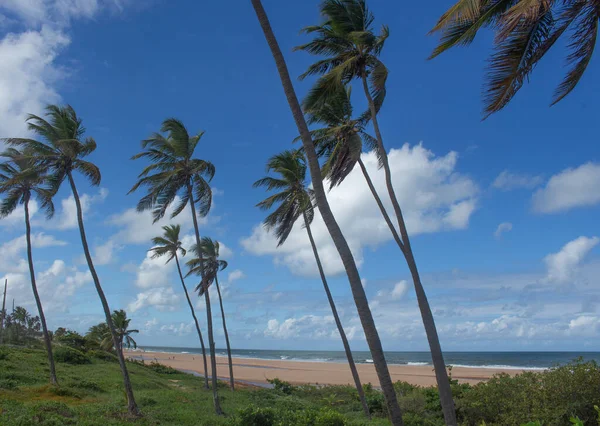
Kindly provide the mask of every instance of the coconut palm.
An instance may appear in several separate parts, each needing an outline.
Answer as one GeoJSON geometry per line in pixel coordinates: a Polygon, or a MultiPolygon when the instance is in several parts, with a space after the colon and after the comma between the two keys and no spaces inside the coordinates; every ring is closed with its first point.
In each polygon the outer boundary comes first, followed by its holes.
{"type": "MultiPolygon", "coordinates": [[[[193,158],[195,150],[204,132],[191,136],[182,122],[171,117],[163,122],[161,129],[167,136],[157,133],[152,134],[147,140],[142,141],[142,152],[132,157],[132,159],[146,158],[152,162],[138,175],[138,182],[131,188],[130,193],[144,186],[148,191],[137,204],[137,211],[152,210],[154,222],[160,220],[173,202],[177,203],[171,214],[173,219],[189,204],[191,211],[197,246],[201,245],[197,216],[207,216],[212,202],[212,193],[209,183],[215,173],[214,164],[201,159],[193,158]]],[[[217,374],[211,308],[209,292],[205,292],[209,344],[211,359],[211,368],[213,399],[215,410],[218,415],[223,414],[219,401],[217,389],[217,374]]]]}
{"type": "Polygon", "coordinates": [[[597,0],[558,1],[536,0],[460,0],[443,14],[430,33],[441,33],[440,44],[433,50],[430,59],[455,46],[468,45],[474,40],[479,29],[486,27],[490,28],[495,32],[494,47],[487,74],[484,98],[484,117],[500,110],[508,104],[529,77],[536,65],[563,35],[569,34],[567,64],[570,68],[565,77],[556,89],[553,96],[552,105],[560,101],[576,87],[586,70],[592,56],[596,42],[600,15],[600,6],[597,0]]]}
{"type": "Polygon", "coordinates": [[[306,174],[307,168],[304,157],[300,151],[286,151],[282,153],[271,157],[267,164],[267,172],[273,172],[276,177],[267,176],[255,182],[254,187],[265,187],[269,190],[277,190],[277,192],[256,205],[263,210],[275,209],[264,221],[264,226],[269,230],[274,230],[278,241],[278,248],[285,242],[297,220],[301,217],[310,242],[321,278],[346,354],[350,368],[365,414],[370,416],[363,388],[355,365],[350,347],[326,279],[310,226],[314,217],[314,208],[312,202],[315,193],[306,186],[306,174]]]}
{"type": "MultiPolygon", "coordinates": [[[[139,333],[139,330],[135,329],[129,329],[129,326],[131,319],[127,318],[126,311],[122,310],[113,310],[112,319],[118,338],[116,349],[117,352],[123,352],[123,348],[125,347],[129,349],[133,346],[134,350],[138,345],[131,335],[139,333]]],[[[106,334],[101,346],[103,349],[108,350],[113,349],[115,346],[110,334],[106,334]]]]}
{"type": "MultiPolygon", "coordinates": [[[[110,330],[105,322],[101,322],[101,323],[91,326],[85,336],[86,341],[91,342],[97,347],[102,348],[104,342],[108,335],[110,339],[110,330]]],[[[56,338],[56,332],[55,335],[56,338]]]]}
{"type": "Polygon", "coordinates": [[[321,13],[325,20],[323,24],[304,28],[304,32],[317,35],[312,41],[296,48],[315,55],[328,55],[310,66],[301,78],[311,75],[321,75],[314,87],[305,100],[305,108],[309,110],[317,107],[339,91],[339,87],[357,79],[361,81],[369,107],[368,117],[372,123],[376,138],[375,152],[384,171],[386,186],[399,227],[400,238],[393,232],[395,240],[403,253],[411,273],[421,314],[429,344],[445,420],[447,425],[457,425],[456,416],[450,384],[433,316],[420,278],[403,215],[392,182],[392,176],[378,121],[377,114],[383,102],[386,92],[387,69],[379,58],[389,32],[386,26],[382,27],[381,35],[375,35],[372,28],[374,17],[367,7],[365,0],[324,0],[321,5],[321,13]]]}
{"type": "MultiPolygon", "coordinates": [[[[75,171],[83,174],[93,186],[99,186],[101,179],[100,169],[94,164],[83,159],[93,152],[96,148],[96,141],[90,137],[83,139],[85,132],[82,121],[71,106],[60,107],[55,105],[49,105],[46,109],[48,120],[32,114],[28,116],[27,121],[29,130],[41,137],[43,141],[39,141],[32,139],[14,138],[4,139],[8,144],[15,147],[23,147],[23,152],[36,163],[36,167],[40,168],[46,172],[51,193],[55,195],[65,180],[69,182],[76,206],[78,224],[84,253],[95,287],[101,302],[114,344],[117,346],[118,338],[112,321],[110,309],[92,260],[87,241],[80,198],[73,175],[75,171]]],[[[124,385],[128,403],[128,410],[131,415],[138,416],[140,412],[136,404],[131,383],[123,355],[118,353],[119,362],[124,381],[124,385]]]]}
{"type": "Polygon", "coordinates": [[[163,256],[167,256],[166,264],[175,259],[178,272],[183,289],[196,327],[202,350],[204,370],[205,388],[209,389],[208,380],[208,373],[205,346],[198,320],[196,316],[194,307],[189,296],[180,265],[178,253],[182,256],[186,256],[186,250],[184,249],[180,240],[180,235],[181,225],[175,225],[162,226],[164,232],[162,236],[153,238],[152,240],[154,247],[148,251],[153,253],[151,257],[155,259],[163,256]]]}
{"type": "Polygon", "coordinates": [[[47,176],[36,167],[32,160],[23,157],[21,152],[13,148],[10,148],[0,155],[9,161],[0,164],[0,194],[4,195],[0,208],[0,218],[4,218],[13,212],[20,203],[24,206],[24,210],[26,234],[27,253],[31,283],[34,297],[38,311],[48,358],[50,373],[50,380],[53,385],[58,385],[52,351],[50,334],[47,328],[45,316],[36,283],[32,252],[29,204],[32,196],[36,197],[41,206],[45,210],[47,218],[51,218],[55,212],[51,194],[47,187],[47,176]]]}
{"type": "Polygon", "coordinates": [[[318,159],[310,133],[299,103],[282,53],[272,29],[267,15],[260,0],[251,0],[255,13],[273,57],[288,103],[301,138],[311,176],[316,204],[345,268],[353,296],[373,361],[386,402],[390,419],[394,426],[403,424],[401,412],[391,378],[381,343],[354,258],[347,242],[332,212],[326,197],[318,159]]]}
{"type": "Polygon", "coordinates": [[[230,389],[234,390],[234,381],[233,368],[230,344],[226,323],[221,292],[218,280],[218,272],[223,270],[229,266],[227,262],[219,258],[220,250],[220,245],[218,241],[215,241],[208,237],[203,237],[201,242],[200,251],[196,245],[193,245],[191,251],[198,256],[192,259],[186,263],[190,270],[188,274],[193,273],[199,275],[202,264],[200,257],[204,258],[204,263],[205,273],[208,279],[206,282],[206,287],[200,285],[196,289],[201,297],[204,293],[206,288],[208,288],[214,280],[217,290],[220,305],[223,327],[227,350],[230,379],[230,389]]]}

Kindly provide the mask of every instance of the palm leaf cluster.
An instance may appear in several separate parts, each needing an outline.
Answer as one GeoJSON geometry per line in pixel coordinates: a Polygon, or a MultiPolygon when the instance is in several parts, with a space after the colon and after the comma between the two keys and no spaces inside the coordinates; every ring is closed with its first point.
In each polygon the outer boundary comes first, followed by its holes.
{"type": "Polygon", "coordinates": [[[566,63],[568,70],[565,76],[554,92],[552,104],[559,102],[575,88],[585,72],[593,54],[596,41],[600,16],[600,1],[596,0],[460,0],[443,14],[431,32],[440,34],[440,43],[434,50],[431,59],[455,46],[471,44],[480,28],[489,28],[495,33],[494,50],[490,59],[486,79],[484,99],[484,113],[486,117],[504,108],[526,81],[538,63],[563,35],[569,39],[567,46],[568,51],[566,63]]]}

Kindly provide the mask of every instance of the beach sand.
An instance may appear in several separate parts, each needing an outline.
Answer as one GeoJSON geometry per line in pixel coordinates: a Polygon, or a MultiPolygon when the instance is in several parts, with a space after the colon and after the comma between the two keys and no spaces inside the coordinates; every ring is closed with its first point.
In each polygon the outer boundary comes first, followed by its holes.
{"type": "MultiPolygon", "coordinates": [[[[303,362],[283,360],[273,360],[233,358],[234,379],[252,383],[267,383],[267,379],[277,378],[295,384],[323,384],[340,385],[353,384],[352,376],[346,363],[318,362],[303,362]]],[[[203,374],[203,365],[202,356],[197,354],[178,354],[154,352],[128,351],[125,356],[137,359],[143,359],[147,362],[155,360],[160,363],[180,370],[193,371],[203,374]]],[[[388,365],[393,381],[401,380],[415,385],[428,386],[437,384],[432,366],[388,365]]],[[[523,370],[507,369],[453,367],[451,376],[463,383],[469,383],[474,384],[489,379],[495,374],[503,372],[513,376],[523,370]]],[[[372,383],[375,387],[379,384],[373,364],[356,364],[362,383],[372,383]]],[[[226,357],[217,357],[218,378],[226,380],[228,377],[228,366],[226,357]]],[[[208,367],[210,376],[210,360],[207,356],[208,367]]]]}

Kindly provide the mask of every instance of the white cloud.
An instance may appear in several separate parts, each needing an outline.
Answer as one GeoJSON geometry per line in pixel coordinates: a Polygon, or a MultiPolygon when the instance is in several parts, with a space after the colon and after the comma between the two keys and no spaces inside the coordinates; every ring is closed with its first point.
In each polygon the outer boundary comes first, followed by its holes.
{"type": "Polygon", "coordinates": [[[580,237],[565,244],[559,252],[547,255],[544,259],[548,270],[546,281],[562,284],[567,283],[574,279],[579,265],[592,248],[596,246],[600,240],[597,236],[589,238],[581,235],[580,237]]]}
{"type": "Polygon", "coordinates": [[[492,184],[492,187],[505,191],[524,188],[525,189],[532,189],[541,184],[543,180],[542,176],[538,176],[516,173],[511,172],[507,170],[503,170],[496,178],[492,184]]]}
{"type": "Polygon", "coordinates": [[[27,135],[25,120],[27,113],[41,114],[45,104],[59,101],[60,97],[54,88],[55,84],[66,76],[66,72],[54,63],[61,50],[69,44],[70,40],[66,35],[44,26],[41,30],[24,32],[20,34],[8,34],[0,42],[0,137],[22,137],[27,135]]]}
{"type": "MultiPolygon", "coordinates": [[[[24,211],[24,207],[20,204],[13,212],[4,218],[0,220],[0,227],[4,227],[14,229],[23,229],[25,226],[24,211]]],[[[36,200],[31,200],[29,204],[29,209],[30,219],[34,218],[39,210],[38,204],[36,200]]]]}
{"type": "MultiPolygon", "coordinates": [[[[61,208],[51,221],[39,221],[37,224],[46,228],[63,230],[74,229],[78,227],[76,203],[72,194],[68,197],[61,200],[61,208]]],[[[109,191],[105,188],[100,188],[97,194],[91,196],[88,194],[84,194],[80,195],[80,200],[84,222],[86,219],[86,214],[89,212],[92,205],[103,202],[108,195],[109,191]]]]}
{"type": "Polygon", "coordinates": [[[237,280],[244,278],[245,278],[245,276],[244,272],[238,269],[231,271],[228,275],[227,282],[230,284],[237,280]]]}
{"type": "Polygon", "coordinates": [[[267,326],[264,332],[264,336],[279,339],[288,339],[300,337],[307,337],[312,339],[333,338],[339,335],[335,326],[333,316],[325,316],[305,315],[298,318],[287,318],[281,323],[276,319],[271,319],[267,322],[267,326]]]}
{"type": "MultiPolygon", "coordinates": [[[[26,248],[26,236],[23,235],[12,240],[0,245],[0,253],[3,253],[0,257],[0,270],[7,272],[23,272],[28,271],[27,263],[24,258],[21,257],[26,248]]],[[[36,233],[31,236],[32,246],[33,249],[38,249],[48,247],[53,247],[64,246],[68,243],[57,239],[53,236],[42,233],[36,233]]]]}
{"type": "Polygon", "coordinates": [[[175,334],[179,336],[184,336],[189,334],[193,331],[195,326],[193,320],[192,322],[186,323],[180,322],[182,323],[176,324],[164,325],[160,327],[160,331],[163,333],[175,334]]]}
{"type": "Polygon", "coordinates": [[[498,225],[498,226],[495,232],[494,231],[494,236],[497,238],[501,237],[502,234],[511,231],[513,227],[512,223],[508,222],[503,222],[498,225]]]}
{"type": "Polygon", "coordinates": [[[398,300],[402,298],[406,293],[408,289],[408,284],[406,280],[399,281],[401,282],[396,283],[391,293],[391,299],[394,300],[398,300]]]}
{"type": "Polygon", "coordinates": [[[232,250],[222,242],[220,240],[219,242],[219,246],[220,246],[219,250],[219,254],[220,258],[227,260],[232,258],[234,254],[232,250]]]}
{"type": "Polygon", "coordinates": [[[96,265],[105,265],[111,263],[115,260],[115,253],[124,248],[111,239],[106,242],[102,244],[95,247],[94,250],[93,260],[96,265]]]}
{"type": "Polygon", "coordinates": [[[165,286],[175,279],[175,262],[173,261],[166,264],[166,258],[158,258],[152,259],[152,253],[147,252],[145,258],[139,267],[135,284],[137,287],[145,289],[165,286]]]}
{"type": "MultiPolygon", "coordinates": [[[[389,157],[395,188],[411,236],[419,234],[466,228],[476,205],[478,190],[477,186],[471,179],[456,172],[457,154],[453,152],[439,158],[421,145],[410,146],[406,144],[400,149],[391,149],[389,157]]],[[[389,229],[385,223],[358,166],[340,186],[328,192],[328,199],[333,212],[350,246],[358,264],[362,263],[364,246],[376,247],[392,238],[389,229]]],[[[285,265],[295,274],[309,276],[317,275],[315,260],[305,231],[299,220],[285,244],[278,248],[274,237],[259,225],[254,228],[251,235],[240,242],[245,250],[256,255],[271,255],[275,257],[275,263],[285,265]]],[[[326,274],[337,274],[343,272],[343,265],[317,210],[312,229],[326,274]]],[[[372,152],[363,154],[363,160],[371,176],[374,185],[389,212],[392,212],[382,170],[378,169],[376,156],[372,152]]]]}
{"type": "Polygon", "coordinates": [[[143,292],[137,294],[136,300],[128,305],[127,310],[132,313],[137,311],[147,306],[152,306],[161,311],[171,311],[175,310],[180,300],[179,295],[175,294],[172,287],[159,287],[161,288],[156,288],[143,292]]]}
{"type": "MultiPolygon", "coordinates": [[[[130,208],[119,214],[111,216],[108,220],[108,224],[121,228],[112,238],[124,243],[137,244],[151,244],[152,238],[163,234],[162,226],[173,224],[181,224],[181,232],[186,232],[193,228],[193,220],[189,206],[184,209],[177,217],[171,219],[171,214],[180,200],[177,196],[162,219],[153,224],[152,211],[139,212],[134,208],[130,208]]],[[[198,223],[200,227],[205,225],[210,221],[208,217],[198,218],[198,223]]],[[[190,243],[195,243],[195,238],[192,234],[185,242],[183,237],[181,242],[190,243]]],[[[189,247],[189,245],[184,244],[184,246],[189,247]]],[[[225,248],[226,253],[229,248],[225,248]]]]}
{"type": "Polygon", "coordinates": [[[553,213],[567,210],[578,207],[590,206],[600,203],[600,192],[598,189],[600,186],[600,164],[590,162],[575,168],[569,168],[551,177],[545,187],[538,190],[533,194],[532,201],[534,211],[542,213],[553,213]]]}

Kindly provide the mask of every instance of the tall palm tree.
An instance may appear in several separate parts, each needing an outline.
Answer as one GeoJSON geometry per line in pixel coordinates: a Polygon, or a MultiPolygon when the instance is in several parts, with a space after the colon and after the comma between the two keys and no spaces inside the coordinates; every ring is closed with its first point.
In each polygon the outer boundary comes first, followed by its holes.
{"type": "MultiPolygon", "coordinates": [[[[55,194],[65,180],[69,182],[76,206],[78,224],[84,253],[96,290],[99,296],[115,347],[118,339],[111,316],[111,312],[92,259],[89,249],[83,219],[81,203],[73,175],[74,171],[82,173],[92,185],[99,186],[101,179],[100,169],[94,164],[83,159],[96,149],[96,141],[90,137],[83,139],[85,132],[82,121],[70,105],[62,107],[50,104],[46,109],[48,120],[32,114],[28,116],[27,121],[29,130],[41,137],[43,141],[39,141],[31,139],[15,138],[5,139],[8,144],[17,147],[21,146],[36,165],[46,171],[51,193],[55,194]]],[[[128,402],[128,411],[133,416],[139,416],[140,412],[137,406],[123,354],[118,354],[119,363],[123,377],[125,390],[128,402]]]]}
{"type": "Polygon", "coordinates": [[[350,368],[365,414],[370,417],[369,409],[348,341],[327,282],[310,226],[314,217],[314,208],[312,202],[314,191],[306,187],[306,174],[307,168],[304,157],[300,151],[285,151],[270,158],[267,164],[267,172],[273,172],[277,177],[267,176],[255,182],[254,187],[265,187],[269,190],[275,190],[280,191],[264,200],[257,205],[260,209],[269,210],[276,206],[275,210],[264,219],[264,226],[269,230],[274,230],[278,240],[278,248],[285,242],[297,220],[302,217],[315,258],[319,272],[346,354],[350,368]]]}
{"type": "Polygon", "coordinates": [[[24,206],[27,252],[31,284],[40,319],[49,364],[51,384],[58,385],[52,351],[51,339],[47,328],[45,316],[36,283],[32,251],[29,205],[32,195],[37,198],[49,219],[55,214],[51,194],[47,187],[47,176],[39,170],[31,160],[24,157],[21,152],[13,148],[10,148],[0,155],[9,161],[0,164],[0,194],[5,195],[0,206],[0,218],[4,218],[13,212],[20,203],[24,206]]]}
{"type": "MultiPolygon", "coordinates": [[[[197,215],[206,216],[209,212],[212,201],[212,191],[209,184],[215,173],[215,168],[213,164],[205,160],[193,158],[195,150],[204,132],[191,136],[182,122],[173,118],[164,121],[161,128],[161,132],[168,133],[166,137],[159,133],[152,134],[149,139],[142,141],[143,151],[131,159],[147,158],[152,163],[144,168],[138,177],[138,182],[131,188],[130,193],[141,187],[147,188],[147,194],[141,198],[137,205],[138,212],[152,209],[152,214],[155,222],[164,217],[169,206],[179,197],[178,203],[171,215],[173,219],[189,204],[191,210],[196,240],[196,244],[200,246],[200,238],[197,215]]],[[[216,365],[211,308],[209,292],[205,292],[208,334],[211,359],[211,368],[213,399],[215,410],[218,415],[223,414],[218,397],[217,386],[217,369],[216,365]]]]}
{"type": "Polygon", "coordinates": [[[194,307],[189,296],[180,265],[178,253],[182,256],[186,256],[186,250],[184,249],[180,240],[180,235],[181,225],[173,225],[163,226],[163,236],[153,238],[152,240],[154,247],[148,251],[153,252],[152,257],[154,259],[167,255],[166,264],[175,259],[179,276],[192,316],[194,320],[201,346],[203,358],[205,388],[209,389],[208,378],[208,373],[205,346],[198,320],[196,316],[194,307]]]}
{"type": "MultiPolygon", "coordinates": [[[[128,348],[128,349],[132,347],[137,348],[137,344],[131,335],[139,333],[139,330],[135,329],[129,329],[129,326],[131,319],[127,318],[126,311],[122,310],[114,310],[112,316],[112,320],[117,333],[118,339],[117,345],[115,349],[118,352],[123,352],[124,347],[128,348]]],[[[113,341],[110,334],[107,334],[102,344],[103,349],[108,350],[113,348],[113,341]]]]}
{"type": "Polygon", "coordinates": [[[569,34],[567,64],[570,68],[565,77],[556,89],[553,96],[552,105],[560,101],[576,87],[585,72],[593,54],[598,32],[600,15],[600,5],[597,0],[552,0],[460,0],[443,14],[430,33],[441,33],[440,42],[431,55],[430,60],[454,46],[468,45],[474,40],[479,29],[486,27],[490,28],[495,32],[494,47],[488,70],[484,96],[484,116],[486,117],[506,106],[526,81],[537,64],[563,35],[569,34]]]}
{"type": "Polygon", "coordinates": [[[188,273],[200,274],[200,269],[204,263],[205,274],[207,278],[205,282],[205,286],[198,285],[195,290],[199,292],[199,296],[204,295],[205,290],[211,285],[213,281],[215,282],[219,299],[223,327],[227,350],[230,380],[230,386],[231,390],[235,389],[231,351],[223,305],[222,296],[218,280],[218,272],[227,268],[228,264],[227,262],[219,258],[220,252],[220,245],[218,241],[215,241],[208,237],[203,237],[201,242],[200,251],[196,245],[192,246],[191,251],[198,256],[190,260],[186,264],[190,269],[188,273]],[[199,259],[204,258],[204,262],[199,259]]]}
{"type": "Polygon", "coordinates": [[[402,251],[412,276],[418,303],[429,344],[445,420],[447,425],[456,425],[457,421],[452,393],[435,323],[420,277],[402,212],[392,182],[392,176],[377,116],[386,94],[387,69],[379,58],[389,33],[388,27],[383,26],[380,35],[375,35],[372,28],[374,17],[367,7],[365,0],[324,0],[321,5],[321,13],[326,20],[323,24],[304,28],[305,33],[317,34],[312,41],[296,48],[315,55],[329,55],[324,59],[320,60],[310,66],[301,78],[319,73],[320,77],[306,100],[306,106],[309,110],[324,99],[336,93],[340,85],[344,85],[356,79],[360,80],[369,106],[369,116],[374,128],[376,139],[376,151],[380,165],[384,171],[386,186],[399,227],[401,242],[394,236],[402,251]]]}
{"type": "Polygon", "coordinates": [[[361,322],[385,399],[392,424],[396,426],[403,424],[401,412],[391,378],[381,343],[355,261],[349,246],[332,212],[327,200],[323,184],[319,162],[312,139],[299,102],[289,75],[286,63],[270,24],[269,20],[260,0],[251,0],[254,9],[259,23],[271,52],[280,77],[281,83],[301,138],[313,186],[316,204],[343,263],[361,322]]]}

